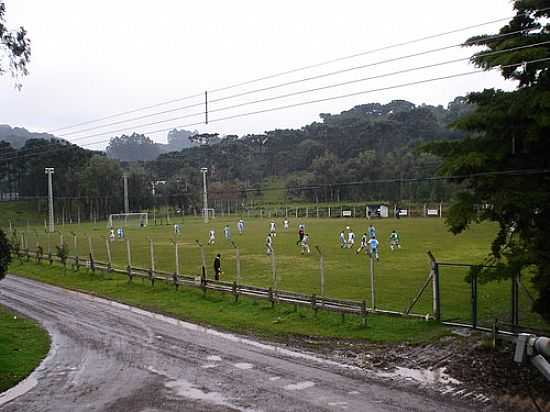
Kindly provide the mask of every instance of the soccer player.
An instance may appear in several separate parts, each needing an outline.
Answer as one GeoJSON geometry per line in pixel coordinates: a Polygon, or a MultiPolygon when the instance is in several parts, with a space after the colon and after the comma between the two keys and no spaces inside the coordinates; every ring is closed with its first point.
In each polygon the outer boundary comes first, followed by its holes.
{"type": "Polygon", "coordinates": [[[271,234],[272,233],[268,233],[265,241],[266,249],[266,254],[269,256],[273,254],[273,240],[271,234]]]}
{"type": "Polygon", "coordinates": [[[307,254],[309,255],[310,253],[309,239],[309,234],[305,234],[301,242],[301,249],[302,247],[301,253],[302,255],[307,254]]]}
{"type": "Polygon", "coordinates": [[[285,232],[287,232],[289,229],[289,223],[288,218],[285,218],[283,222],[283,227],[285,232]]]}
{"type": "Polygon", "coordinates": [[[231,231],[228,225],[225,225],[224,230],[224,234],[225,240],[231,241],[231,231]]]}
{"type": "Polygon", "coordinates": [[[272,236],[272,237],[276,237],[276,225],[274,221],[271,221],[270,226],[270,232],[272,236]]]}
{"type": "Polygon", "coordinates": [[[379,259],[378,247],[379,243],[378,241],[375,237],[371,237],[371,238],[368,243],[369,243],[370,249],[370,256],[376,258],[377,262],[379,259]]]}
{"type": "Polygon", "coordinates": [[[300,224],[298,227],[298,234],[299,238],[297,242],[296,241],[296,245],[299,245],[302,241],[304,237],[305,233],[305,228],[303,224],[300,224]]]}
{"type": "Polygon", "coordinates": [[[109,232],[109,239],[110,241],[114,241],[115,239],[115,232],[113,228],[111,228],[109,232]]]}
{"type": "Polygon", "coordinates": [[[213,263],[215,275],[215,280],[219,280],[222,272],[221,267],[221,255],[218,253],[214,260],[214,265],[213,263]]]}
{"type": "Polygon", "coordinates": [[[243,219],[242,218],[238,221],[237,226],[237,228],[240,235],[242,235],[244,231],[245,224],[243,219]]]}
{"type": "Polygon", "coordinates": [[[213,229],[212,228],[209,232],[209,236],[208,245],[214,245],[216,240],[215,237],[215,230],[213,229]]]}
{"type": "Polygon", "coordinates": [[[123,238],[124,240],[124,230],[121,226],[120,228],[117,228],[117,235],[118,239],[122,240],[123,238]]]}
{"type": "Polygon", "coordinates": [[[181,228],[180,224],[174,224],[174,232],[176,235],[180,234],[181,230],[181,228]]]}
{"type": "Polygon", "coordinates": [[[348,238],[347,247],[349,248],[353,248],[355,239],[355,235],[352,229],[351,228],[349,229],[348,238]]]}
{"type": "Polygon", "coordinates": [[[364,233],[361,238],[360,242],[360,246],[356,251],[356,255],[358,255],[363,249],[366,253],[367,252],[368,240],[369,240],[367,234],[368,233],[364,233]]]}
{"type": "Polygon", "coordinates": [[[390,248],[393,252],[394,249],[399,249],[400,247],[400,238],[399,233],[395,230],[393,230],[390,235],[390,248]]]}
{"type": "Polygon", "coordinates": [[[343,230],[342,230],[339,235],[338,240],[341,248],[345,248],[347,245],[346,239],[345,238],[345,234],[343,230]]]}
{"type": "Polygon", "coordinates": [[[373,224],[369,224],[371,225],[368,228],[368,237],[371,238],[376,237],[376,230],[373,224]]]}

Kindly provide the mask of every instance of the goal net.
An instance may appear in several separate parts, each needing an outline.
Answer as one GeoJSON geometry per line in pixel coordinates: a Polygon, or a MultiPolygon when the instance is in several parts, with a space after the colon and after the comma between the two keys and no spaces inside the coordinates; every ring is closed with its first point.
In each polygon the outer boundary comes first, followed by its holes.
{"type": "Polygon", "coordinates": [[[148,213],[124,213],[120,214],[113,214],[109,215],[107,228],[115,227],[124,227],[131,226],[144,227],[148,225],[148,213]]]}
{"type": "Polygon", "coordinates": [[[204,217],[206,216],[210,218],[215,218],[215,209],[211,208],[204,209],[204,208],[200,211],[202,211],[202,216],[204,217]]]}

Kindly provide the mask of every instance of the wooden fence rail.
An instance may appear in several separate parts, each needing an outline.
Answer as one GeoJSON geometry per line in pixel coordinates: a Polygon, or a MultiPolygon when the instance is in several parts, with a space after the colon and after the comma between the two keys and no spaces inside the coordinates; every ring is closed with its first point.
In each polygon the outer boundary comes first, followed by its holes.
{"type": "Polygon", "coordinates": [[[159,270],[128,265],[124,268],[116,267],[112,263],[95,260],[91,254],[86,258],[75,256],[67,256],[65,262],[58,256],[51,254],[43,254],[40,250],[34,251],[27,249],[20,249],[17,254],[18,258],[30,261],[33,257],[38,263],[45,259],[49,264],[58,263],[72,266],[77,272],[82,265],[90,270],[127,275],[130,283],[134,277],[150,280],[153,287],[155,281],[161,281],[173,285],[177,288],[181,285],[203,289],[204,294],[208,290],[231,294],[238,300],[240,296],[269,300],[272,304],[283,303],[308,307],[317,313],[319,310],[339,313],[343,315],[348,314],[361,316],[363,325],[367,325],[367,315],[372,314],[384,314],[392,316],[402,316],[414,318],[426,318],[426,315],[376,309],[368,306],[366,300],[361,301],[330,298],[325,296],[309,295],[293,292],[239,284],[235,282],[208,279],[204,274],[199,275],[179,274],[159,270]]]}

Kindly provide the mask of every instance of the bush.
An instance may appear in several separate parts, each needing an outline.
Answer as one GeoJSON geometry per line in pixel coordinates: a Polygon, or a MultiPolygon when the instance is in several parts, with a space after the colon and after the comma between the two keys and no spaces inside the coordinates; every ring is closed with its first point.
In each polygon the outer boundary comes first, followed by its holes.
{"type": "Polygon", "coordinates": [[[11,260],[11,250],[10,243],[7,238],[4,232],[0,229],[0,280],[4,278],[11,260]]]}

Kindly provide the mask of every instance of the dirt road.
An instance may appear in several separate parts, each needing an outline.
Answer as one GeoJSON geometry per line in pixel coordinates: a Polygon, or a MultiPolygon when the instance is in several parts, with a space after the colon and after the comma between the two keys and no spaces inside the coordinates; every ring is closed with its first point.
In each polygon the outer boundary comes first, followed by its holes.
{"type": "Polygon", "coordinates": [[[361,370],[302,352],[258,342],[252,339],[224,333],[147,312],[113,302],[10,276],[0,283],[0,303],[39,321],[51,333],[53,346],[48,357],[31,378],[37,382],[32,389],[13,400],[3,404],[0,396],[0,411],[149,411],[380,411],[463,411],[472,409],[471,405],[453,403],[450,399],[430,397],[371,379],[361,370]]]}

